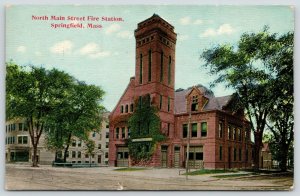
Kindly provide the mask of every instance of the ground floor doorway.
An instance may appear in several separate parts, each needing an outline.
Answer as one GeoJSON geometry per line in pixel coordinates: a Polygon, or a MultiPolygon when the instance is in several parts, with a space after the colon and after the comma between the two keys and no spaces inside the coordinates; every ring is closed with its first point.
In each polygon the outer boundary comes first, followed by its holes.
{"type": "Polygon", "coordinates": [[[167,154],[168,146],[161,146],[161,167],[162,167],[166,168],[167,166],[168,157],[167,154]]]}
{"type": "Polygon", "coordinates": [[[128,147],[117,147],[117,167],[128,167],[129,165],[128,161],[129,162],[128,158],[129,156],[129,151],[128,147]]]}
{"type": "MultiPolygon", "coordinates": [[[[189,160],[188,162],[189,168],[196,169],[203,169],[204,166],[203,161],[203,146],[191,146],[189,149],[189,160]]],[[[187,152],[187,147],[186,150],[187,152]]],[[[186,152],[185,154],[187,154],[186,152]]]]}
{"type": "Polygon", "coordinates": [[[175,168],[179,168],[180,166],[180,147],[179,146],[175,146],[174,149],[174,166],[175,168]]]}

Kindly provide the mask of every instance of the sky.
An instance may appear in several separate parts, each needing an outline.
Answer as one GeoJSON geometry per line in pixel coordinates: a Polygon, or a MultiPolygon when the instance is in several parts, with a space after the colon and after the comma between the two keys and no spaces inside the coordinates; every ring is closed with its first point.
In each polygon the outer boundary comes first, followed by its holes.
{"type": "MultiPolygon", "coordinates": [[[[54,68],[65,71],[76,78],[90,84],[94,84],[101,87],[106,93],[102,104],[110,111],[114,108],[129,83],[130,76],[134,76],[135,62],[135,43],[134,32],[138,23],[150,17],[155,13],[173,25],[177,34],[175,69],[175,89],[188,87],[198,84],[208,86],[216,77],[209,74],[207,69],[203,68],[204,61],[199,57],[205,49],[211,48],[219,44],[236,44],[242,34],[246,32],[259,32],[266,25],[270,27],[269,32],[282,34],[294,30],[294,15],[293,8],[289,6],[198,6],[171,5],[165,6],[160,5],[146,6],[89,6],[85,5],[53,6],[14,6],[6,7],[6,62],[11,60],[20,65],[29,65],[42,66],[49,69],[54,68]],[[51,24],[67,24],[75,21],[65,20],[51,20],[51,16],[64,16],[85,17],[90,16],[99,17],[100,21],[77,21],[85,26],[89,23],[102,26],[102,28],[88,29],[90,28],[79,29],[51,28],[51,24]],[[102,17],[121,17],[124,21],[101,21],[102,17]],[[32,20],[33,16],[48,17],[48,20],[32,20]]],[[[232,89],[227,89],[221,84],[212,89],[216,96],[224,96],[233,93],[232,89]]]]}

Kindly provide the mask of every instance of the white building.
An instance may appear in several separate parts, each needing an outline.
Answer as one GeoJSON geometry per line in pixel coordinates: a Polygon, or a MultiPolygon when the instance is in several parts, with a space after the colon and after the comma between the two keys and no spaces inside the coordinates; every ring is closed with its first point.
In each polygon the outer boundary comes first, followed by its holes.
{"type": "MultiPolygon", "coordinates": [[[[67,156],[67,162],[78,163],[94,163],[100,165],[108,165],[108,157],[109,135],[109,126],[108,117],[109,113],[108,112],[104,114],[104,119],[99,133],[97,132],[91,132],[90,137],[95,143],[95,147],[94,154],[91,155],[91,158],[86,152],[86,146],[83,141],[82,141],[77,138],[73,138],[72,142],[69,148],[67,156]]],[[[6,122],[6,137],[5,142],[6,162],[32,162],[33,150],[30,136],[25,122],[21,119],[15,119],[6,122]]],[[[55,158],[55,152],[51,151],[46,148],[45,139],[44,135],[42,135],[39,142],[38,147],[38,160],[39,164],[52,164],[55,158]]],[[[59,158],[63,158],[63,151],[57,154],[59,158]]]]}

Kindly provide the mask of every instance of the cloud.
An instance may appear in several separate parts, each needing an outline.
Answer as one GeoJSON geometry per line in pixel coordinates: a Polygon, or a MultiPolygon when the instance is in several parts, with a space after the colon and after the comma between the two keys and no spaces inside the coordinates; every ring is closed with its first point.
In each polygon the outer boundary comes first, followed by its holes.
{"type": "Polygon", "coordinates": [[[89,43],[82,47],[79,51],[80,54],[82,55],[86,55],[91,58],[97,58],[109,56],[111,55],[111,52],[109,51],[105,51],[101,50],[99,45],[95,43],[91,42],[92,43],[89,43]]]}
{"type": "Polygon", "coordinates": [[[203,20],[199,19],[196,20],[192,23],[195,25],[199,25],[203,23],[203,20]]]}
{"type": "Polygon", "coordinates": [[[198,25],[203,24],[203,20],[199,19],[192,20],[191,17],[187,16],[179,19],[179,23],[182,25],[198,25]]]}
{"type": "Polygon", "coordinates": [[[121,27],[119,24],[112,24],[108,27],[107,27],[105,32],[106,34],[110,34],[118,31],[122,28],[121,27]]]}
{"type": "Polygon", "coordinates": [[[117,37],[122,38],[128,38],[129,39],[133,37],[133,33],[129,31],[125,30],[127,31],[122,31],[117,34],[117,37]]]}
{"type": "Polygon", "coordinates": [[[214,29],[210,28],[205,30],[204,33],[200,34],[200,37],[207,37],[220,35],[224,35],[224,34],[228,35],[232,34],[235,30],[230,24],[225,24],[221,25],[218,29],[214,29]]]}
{"type": "Polygon", "coordinates": [[[24,46],[20,46],[18,47],[17,48],[17,52],[24,53],[26,52],[27,48],[24,46]]]}
{"type": "Polygon", "coordinates": [[[50,51],[55,54],[68,54],[72,52],[73,44],[72,42],[68,40],[66,40],[59,42],[55,43],[51,48],[50,46],[50,51]]]}
{"type": "Polygon", "coordinates": [[[98,44],[94,43],[89,43],[87,44],[83,47],[80,49],[80,54],[84,55],[94,53],[98,51],[99,50],[98,47],[99,47],[98,44]]]}
{"type": "Polygon", "coordinates": [[[231,26],[230,24],[224,24],[220,26],[218,30],[218,34],[228,34],[228,35],[233,33],[234,31],[234,30],[231,26]]]}
{"type": "Polygon", "coordinates": [[[210,28],[206,30],[205,31],[205,32],[201,34],[201,37],[203,37],[216,36],[217,34],[217,33],[214,29],[210,28]]]}
{"type": "Polygon", "coordinates": [[[179,23],[182,25],[189,25],[191,22],[191,18],[187,16],[188,17],[184,17],[180,19],[179,18],[179,23]]]}
{"type": "Polygon", "coordinates": [[[111,52],[109,51],[98,51],[100,52],[89,54],[90,59],[91,58],[97,58],[109,56],[111,55],[111,52]]]}
{"type": "Polygon", "coordinates": [[[182,35],[178,34],[177,39],[181,41],[183,41],[189,39],[189,36],[187,35],[182,35]]]}

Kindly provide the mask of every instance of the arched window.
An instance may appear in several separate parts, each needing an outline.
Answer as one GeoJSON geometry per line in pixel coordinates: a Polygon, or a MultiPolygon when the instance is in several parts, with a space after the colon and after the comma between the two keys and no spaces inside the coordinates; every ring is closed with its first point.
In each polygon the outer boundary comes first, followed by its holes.
{"type": "Polygon", "coordinates": [[[171,100],[169,96],[168,98],[168,113],[170,110],[171,104],[171,100]]]}
{"type": "Polygon", "coordinates": [[[163,99],[162,101],[162,95],[160,95],[160,106],[159,107],[161,111],[162,108],[162,103],[163,99]]]}
{"type": "Polygon", "coordinates": [[[152,78],[152,53],[151,48],[148,53],[148,81],[150,82],[152,78]]]}
{"type": "Polygon", "coordinates": [[[133,112],[133,108],[134,108],[133,104],[130,104],[130,112],[133,112]]]}
{"type": "Polygon", "coordinates": [[[171,68],[172,60],[170,55],[169,57],[168,70],[168,84],[171,84],[171,68]]]}
{"type": "Polygon", "coordinates": [[[143,70],[143,57],[141,53],[140,56],[140,72],[139,77],[140,75],[139,82],[141,84],[142,84],[142,80],[143,70]]]}
{"type": "Polygon", "coordinates": [[[160,72],[160,82],[163,82],[163,71],[164,73],[163,66],[163,58],[164,54],[165,53],[161,52],[161,59],[160,72]]]}

